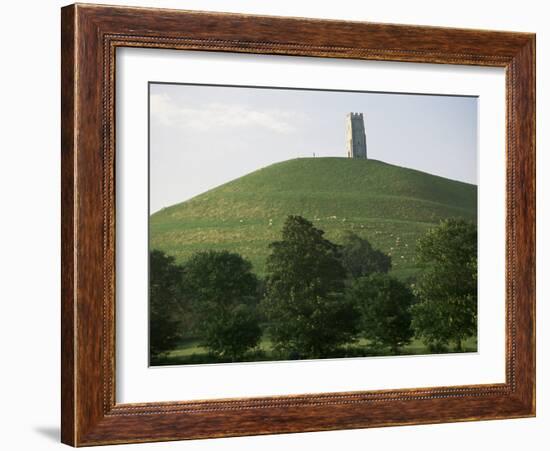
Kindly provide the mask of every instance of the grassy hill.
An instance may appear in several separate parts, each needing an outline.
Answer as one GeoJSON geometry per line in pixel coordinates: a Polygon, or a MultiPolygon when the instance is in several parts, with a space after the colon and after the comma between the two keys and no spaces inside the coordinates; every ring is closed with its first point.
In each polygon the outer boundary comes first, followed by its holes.
{"type": "Polygon", "coordinates": [[[150,221],[151,248],[161,249],[181,262],[188,258],[193,252],[208,249],[225,249],[238,252],[252,262],[257,273],[263,276],[269,243],[280,238],[280,232],[287,214],[297,214],[303,216],[325,231],[328,239],[340,242],[345,231],[350,230],[370,240],[373,245],[392,256],[394,274],[401,278],[414,274],[416,270],[413,259],[416,240],[441,219],[455,216],[475,221],[477,214],[477,190],[476,186],[373,160],[362,160],[343,158],[301,158],[273,164],[213,189],[184,202],[164,209],[152,215],[150,221]]]}

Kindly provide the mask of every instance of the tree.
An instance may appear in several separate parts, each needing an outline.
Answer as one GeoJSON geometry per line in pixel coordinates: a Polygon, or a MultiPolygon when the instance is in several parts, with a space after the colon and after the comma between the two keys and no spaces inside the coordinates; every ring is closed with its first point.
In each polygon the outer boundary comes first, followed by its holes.
{"type": "Polygon", "coordinates": [[[233,361],[240,359],[248,350],[257,346],[261,336],[261,331],[256,313],[257,299],[257,278],[252,272],[252,265],[238,254],[225,251],[206,251],[196,253],[186,262],[184,280],[186,293],[193,303],[195,314],[197,315],[196,332],[201,339],[202,344],[219,357],[233,361]]]}
{"type": "Polygon", "coordinates": [[[420,302],[412,308],[413,319],[412,323],[417,335],[426,343],[434,349],[441,349],[449,342],[453,342],[456,350],[461,352],[463,340],[475,334],[477,325],[477,230],[476,225],[462,220],[448,219],[422,237],[417,244],[417,260],[423,267],[415,290],[420,302]]]}
{"type": "Polygon", "coordinates": [[[226,308],[220,309],[207,321],[202,321],[202,328],[203,344],[213,352],[222,358],[236,361],[242,358],[248,350],[257,346],[261,337],[262,333],[256,312],[250,305],[242,304],[237,304],[232,308],[228,309],[226,308]]]}
{"type": "Polygon", "coordinates": [[[150,255],[149,312],[150,326],[149,330],[150,344],[150,356],[156,358],[172,349],[181,337],[181,313],[185,310],[182,292],[182,268],[176,264],[174,258],[159,250],[151,250],[150,255]]]}
{"type": "Polygon", "coordinates": [[[388,273],[392,266],[391,257],[379,250],[374,249],[369,241],[352,232],[348,232],[345,236],[341,251],[342,257],[342,264],[352,278],[357,278],[375,273],[388,273]]]}
{"type": "Polygon", "coordinates": [[[404,284],[398,280],[385,274],[376,273],[369,276],[357,279],[348,290],[348,297],[357,307],[361,314],[360,330],[363,336],[371,341],[375,346],[388,347],[394,355],[399,353],[400,348],[409,343],[414,334],[411,325],[411,317],[410,308],[414,301],[414,296],[411,290],[404,284]]]}
{"type": "Polygon", "coordinates": [[[304,358],[317,358],[329,356],[338,346],[349,341],[355,332],[357,315],[352,303],[343,296],[345,271],[340,261],[339,247],[323,237],[324,232],[314,227],[311,222],[299,216],[289,216],[285,222],[282,232],[282,240],[270,244],[271,253],[267,261],[266,293],[263,305],[269,324],[269,331],[275,349],[291,357],[304,358]]]}

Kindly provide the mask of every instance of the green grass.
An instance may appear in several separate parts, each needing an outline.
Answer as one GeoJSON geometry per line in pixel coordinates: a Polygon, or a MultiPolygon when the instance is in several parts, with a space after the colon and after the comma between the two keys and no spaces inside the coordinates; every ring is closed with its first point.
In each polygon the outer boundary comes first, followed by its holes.
{"type": "Polygon", "coordinates": [[[290,214],[302,215],[324,230],[328,239],[340,242],[346,229],[370,240],[374,246],[391,255],[394,275],[404,279],[417,273],[414,258],[416,240],[442,219],[453,217],[476,220],[477,210],[477,187],[472,185],[377,161],[340,158],[303,158],[278,163],[256,171],[211,190],[185,202],[163,209],[150,217],[150,247],[160,249],[175,257],[178,262],[183,262],[194,252],[207,249],[236,251],[251,261],[257,274],[263,277],[269,242],[280,239],[280,232],[285,219],[290,214]]]}
{"type": "MultiPolygon", "coordinates": [[[[200,346],[199,341],[194,339],[190,339],[183,342],[175,349],[169,352],[163,357],[155,361],[153,365],[177,365],[197,363],[219,363],[220,361],[214,356],[209,355],[207,349],[200,346]]],[[[385,351],[376,351],[369,348],[370,344],[368,340],[361,339],[356,342],[348,345],[343,348],[341,357],[380,356],[388,356],[392,355],[389,350],[385,351]]],[[[261,341],[256,350],[248,356],[242,359],[242,361],[269,361],[286,360],[273,352],[272,344],[268,337],[264,336],[261,341]]],[[[415,338],[411,343],[403,347],[400,355],[425,355],[431,353],[423,342],[415,338]]],[[[471,337],[464,342],[464,352],[477,352],[477,338],[471,337]]],[[[451,348],[448,352],[453,352],[451,348]]]]}

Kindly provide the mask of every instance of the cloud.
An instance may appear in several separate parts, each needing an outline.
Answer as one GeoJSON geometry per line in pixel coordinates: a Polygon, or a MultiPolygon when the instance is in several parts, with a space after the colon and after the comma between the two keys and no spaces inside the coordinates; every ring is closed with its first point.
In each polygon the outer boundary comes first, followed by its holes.
{"type": "Polygon", "coordinates": [[[157,121],[164,126],[192,129],[203,132],[221,128],[261,128],[280,133],[293,133],[296,129],[295,122],[301,118],[301,113],[292,112],[275,109],[268,109],[256,110],[247,105],[229,104],[213,102],[197,107],[193,106],[187,107],[179,105],[166,93],[150,95],[150,112],[152,121],[157,121]]]}

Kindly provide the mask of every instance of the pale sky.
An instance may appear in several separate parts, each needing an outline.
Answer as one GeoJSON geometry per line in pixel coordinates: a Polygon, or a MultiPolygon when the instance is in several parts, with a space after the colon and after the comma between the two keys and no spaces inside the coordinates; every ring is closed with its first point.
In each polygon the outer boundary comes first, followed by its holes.
{"type": "Polygon", "coordinates": [[[154,213],[160,209],[189,199],[212,188],[273,163],[300,157],[346,156],[345,131],[345,116],[350,112],[363,112],[365,121],[368,158],[374,159],[456,180],[477,184],[477,98],[427,95],[234,87],[150,83],[150,212],[154,213]]]}

